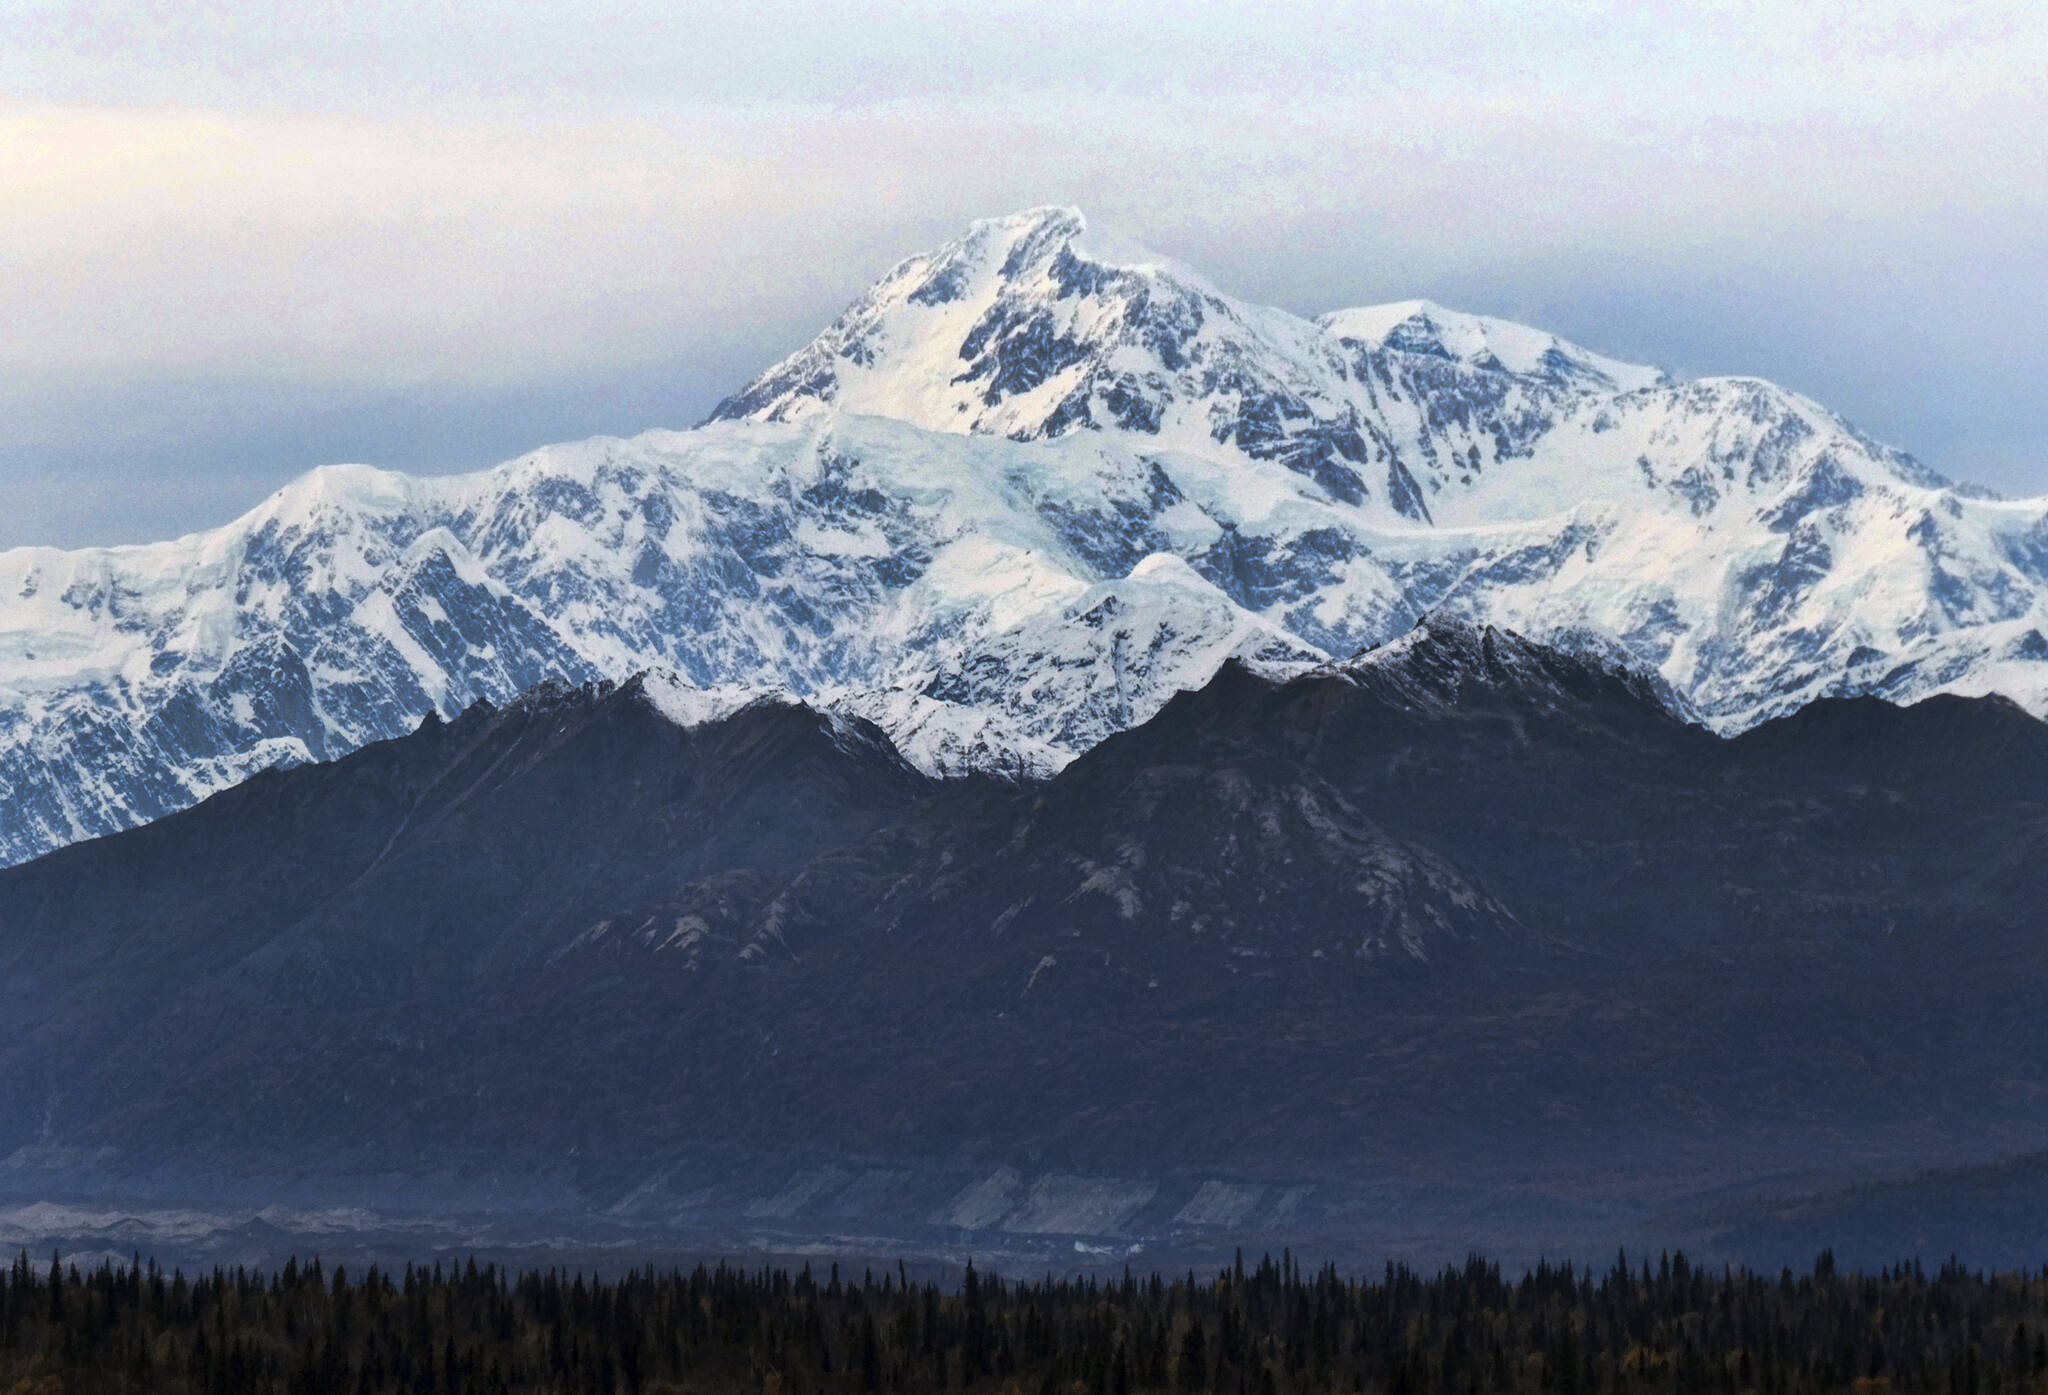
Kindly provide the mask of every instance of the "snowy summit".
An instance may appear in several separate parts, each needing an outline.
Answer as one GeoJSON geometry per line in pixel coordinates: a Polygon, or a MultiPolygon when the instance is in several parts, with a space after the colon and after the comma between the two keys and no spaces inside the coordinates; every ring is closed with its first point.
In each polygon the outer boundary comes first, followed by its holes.
{"type": "Polygon", "coordinates": [[[1704,722],[1731,732],[1829,693],[1999,692],[2048,714],[2048,500],[2007,501],[1960,489],[1806,399],[1754,378],[1677,381],[1524,326],[1415,301],[1301,317],[1237,301],[1164,259],[1099,251],[1076,210],[1042,209],[973,225],[959,240],[899,264],[825,332],[720,404],[701,428],[547,448],[473,476],[415,479],[354,465],[314,471],[224,528],[148,547],[0,552],[0,857],[11,861],[164,814],[274,763],[326,758],[549,679],[585,681],[655,669],[677,719],[784,692],[874,720],[926,769],[1048,770],[1205,680],[1232,655],[1277,673],[1342,659],[1405,634],[1424,615],[1493,623],[1551,642],[1626,655],[1704,722]]]}

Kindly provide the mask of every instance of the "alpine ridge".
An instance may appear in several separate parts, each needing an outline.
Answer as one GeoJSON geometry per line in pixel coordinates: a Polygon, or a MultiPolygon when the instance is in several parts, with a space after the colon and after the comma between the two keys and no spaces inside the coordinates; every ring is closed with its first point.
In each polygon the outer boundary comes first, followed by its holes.
{"type": "Polygon", "coordinates": [[[1417,301],[1303,317],[1239,302],[1165,259],[1102,250],[1075,210],[1043,209],[976,224],[959,240],[898,265],[819,337],[722,402],[700,428],[550,447],[474,476],[417,479],[356,465],[315,470],[224,528],[151,546],[0,553],[0,857],[10,862],[155,818],[275,765],[327,759],[553,679],[580,684],[660,668],[709,716],[776,692],[877,723],[923,771],[1047,774],[1237,659],[1279,677],[1387,644],[1427,615],[1501,625],[1560,648],[1608,654],[1657,677],[1680,711],[1730,733],[1829,695],[1999,694],[2048,713],[2048,504],[1957,487],[1798,395],[1747,377],[1686,381],[1599,355],[1541,331],[1417,301]]]}
{"type": "MultiPolygon", "coordinates": [[[[1239,1235],[1356,1254],[1512,1244],[1554,1254],[1637,1247],[1656,1207],[1679,1196],[1753,1224],[1733,1184],[1834,1159],[1854,1181],[1900,1166],[1949,1167],[2041,1149],[2047,972],[2032,914],[2048,891],[2048,726],[2000,698],[1824,699],[1731,739],[1674,717],[1656,678],[1490,627],[1434,617],[1378,651],[1276,680],[1237,661],[1041,780],[931,779],[864,720],[771,698],[708,719],[663,679],[543,686],[323,764],[266,772],[191,809],[0,873],[0,1199],[62,1194],[217,1205],[397,1206],[654,1245],[926,1248],[1071,1263],[1077,1245],[1181,1244],[1205,1253],[1239,1235]]],[[[1709,1253],[1775,1257],[1764,1241],[1706,1238],[1709,1253]]],[[[1895,1227],[1869,1241],[1884,1254],[1916,1241],[1895,1227]]]]}

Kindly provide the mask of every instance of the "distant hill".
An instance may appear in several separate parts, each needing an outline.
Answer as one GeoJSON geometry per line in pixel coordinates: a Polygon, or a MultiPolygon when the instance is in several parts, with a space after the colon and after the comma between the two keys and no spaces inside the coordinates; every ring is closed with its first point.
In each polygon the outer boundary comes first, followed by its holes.
{"type": "MultiPolygon", "coordinates": [[[[1854,1180],[2042,1147],[2048,976],[2048,727],[2004,699],[1827,700],[1729,739],[1675,717],[1663,679],[1599,655],[1438,618],[1391,645],[1282,679],[1236,664],[1042,780],[932,779],[866,721],[773,700],[706,717],[672,680],[545,688],[325,763],[263,774],[186,811],[0,873],[0,1196],[54,1184],[111,1195],[295,1195],[521,1216],[555,1209],[712,1236],[932,1244],[1203,1245],[1277,1233],[1325,1246],[1593,1245],[1631,1234],[1680,1198],[1793,1169],[1854,1180]]],[[[1750,1216],[1691,1208],[1697,1224],[1737,1237],[1750,1216]]]]}

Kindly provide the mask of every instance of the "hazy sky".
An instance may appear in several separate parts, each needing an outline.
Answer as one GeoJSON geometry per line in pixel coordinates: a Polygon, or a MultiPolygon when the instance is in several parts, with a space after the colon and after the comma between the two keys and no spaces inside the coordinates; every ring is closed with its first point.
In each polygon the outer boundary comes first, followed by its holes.
{"type": "Polygon", "coordinates": [[[1602,350],[1692,373],[1757,372],[1810,394],[1945,472],[2013,492],[2048,492],[2048,25],[2038,5],[1430,3],[1370,5],[651,3],[0,3],[0,545],[141,540],[226,520],[305,467],[349,458],[422,472],[481,466],[547,441],[695,422],[718,397],[809,337],[886,266],[984,216],[1053,201],[1203,270],[1226,291],[1304,312],[1417,295],[1537,323],[1602,350]]]}

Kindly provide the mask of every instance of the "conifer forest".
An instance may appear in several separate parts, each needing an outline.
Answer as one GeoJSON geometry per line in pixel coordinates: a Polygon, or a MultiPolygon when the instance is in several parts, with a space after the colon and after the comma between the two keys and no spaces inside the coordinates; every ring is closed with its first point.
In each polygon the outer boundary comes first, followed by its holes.
{"type": "Polygon", "coordinates": [[[1952,1263],[1930,1273],[1917,1263],[1866,1273],[1839,1272],[1827,1253],[1805,1274],[1698,1268],[1676,1254],[1643,1261],[1623,1254],[1605,1272],[1560,1264],[1513,1276],[1478,1258],[1430,1277],[1392,1264],[1373,1280],[1303,1267],[1290,1256],[1196,1274],[1012,1280],[969,1267],[958,1283],[919,1281],[903,1270],[649,1269],[603,1277],[464,1264],[357,1273],[293,1261],[278,1272],[167,1273],[144,1262],[87,1269],[21,1255],[0,1277],[0,1395],[75,1392],[260,1392],[278,1395],[379,1395],[383,1392],[583,1392],[589,1395],[874,1395],[878,1392],[1098,1395],[1150,1392],[1591,1395],[1668,1391],[1675,1395],[1905,1395],[2021,1395],[2048,1390],[2048,1272],[1986,1275],[1952,1263]]]}

